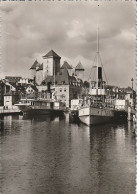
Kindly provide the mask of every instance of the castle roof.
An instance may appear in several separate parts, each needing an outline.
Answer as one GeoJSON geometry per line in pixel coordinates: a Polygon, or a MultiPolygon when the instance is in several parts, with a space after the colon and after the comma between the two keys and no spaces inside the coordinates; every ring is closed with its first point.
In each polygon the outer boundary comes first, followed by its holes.
{"type": "MultiPolygon", "coordinates": [[[[69,77],[70,77],[67,69],[66,68],[62,70],[64,71],[59,74],[55,76],[55,80],[56,84],[62,85],[60,84],[68,85],[69,83],[69,77]]],[[[52,82],[50,83],[54,84],[54,76],[47,76],[47,77],[44,81],[45,83],[52,82]]]]}
{"type": "Polygon", "coordinates": [[[33,65],[32,65],[30,69],[37,69],[35,68],[40,65],[39,64],[36,59],[33,65]]]}
{"type": "MultiPolygon", "coordinates": [[[[76,79],[77,78],[73,76],[69,76],[69,74],[67,68],[64,68],[62,72],[59,73],[61,74],[56,75],[55,78],[55,84],[60,85],[71,85],[69,84],[75,85],[76,83],[80,83],[81,85],[81,81],[76,79]]],[[[43,82],[42,84],[47,84],[49,82],[52,84],[54,84],[54,76],[47,76],[47,77],[43,82]]]]}
{"type": "Polygon", "coordinates": [[[76,67],[75,70],[85,70],[82,64],[80,63],[82,62],[79,62],[76,67]]]}
{"type": "Polygon", "coordinates": [[[67,63],[69,62],[65,61],[64,62],[61,68],[59,69],[65,69],[63,68],[72,69],[72,67],[67,63]]]}
{"type": "Polygon", "coordinates": [[[62,58],[60,56],[56,54],[52,49],[51,51],[50,51],[45,55],[42,57],[45,58],[51,57],[62,58]]]}
{"type": "Polygon", "coordinates": [[[36,71],[43,70],[43,63],[42,63],[36,71]]]}

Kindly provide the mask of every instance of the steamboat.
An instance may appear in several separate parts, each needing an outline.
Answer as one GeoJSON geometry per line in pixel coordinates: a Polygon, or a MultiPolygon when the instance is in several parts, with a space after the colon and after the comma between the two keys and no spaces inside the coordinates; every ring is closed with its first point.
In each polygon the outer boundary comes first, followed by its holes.
{"type": "Polygon", "coordinates": [[[83,105],[78,109],[78,115],[81,122],[87,125],[92,125],[105,123],[110,121],[114,118],[115,112],[113,105],[106,103],[105,99],[106,97],[105,85],[106,83],[103,79],[102,73],[103,69],[102,63],[99,51],[99,30],[97,30],[97,50],[95,58],[93,67],[91,68],[94,68],[95,78],[94,80],[90,80],[90,85],[89,96],[83,101],[83,105]]]}

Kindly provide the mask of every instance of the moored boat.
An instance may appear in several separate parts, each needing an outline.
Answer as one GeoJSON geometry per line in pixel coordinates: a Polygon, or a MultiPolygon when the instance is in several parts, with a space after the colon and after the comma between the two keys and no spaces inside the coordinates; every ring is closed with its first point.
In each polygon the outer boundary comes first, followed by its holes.
{"type": "Polygon", "coordinates": [[[100,108],[88,106],[89,107],[83,107],[82,109],[82,106],[79,110],[79,118],[81,122],[87,125],[91,125],[100,124],[112,121],[114,117],[114,111],[113,109],[105,108],[100,108]]]}
{"type": "Polygon", "coordinates": [[[90,87],[88,99],[87,98],[84,102],[83,100],[83,105],[79,108],[78,113],[78,114],[80,121],[87,125],[92,125],[105,123],[111,121],[114,117],[114,109],[113,105],[109,104],[108,105],[105,100],[106,98],[105,84],[107,83],[104,81],[103,82],[102,69],[102,63],[99,52],[99,33],[97,30],[97,50],[95,58],[96,60],[96,64],[93,65],[94,71],[95,69],[95,75],[92,77],[95,77],[95,80],[90,80],[90,87]]]}
{"type": "Polygon", "coordinates": [[[64,110],[65,112],[65,104],[62,102],[56,100],[50,99],[25,99],[27,100],[22,99],[20,103],[15,105],[25,114],[59,114],[63,112],[64,110]]]}

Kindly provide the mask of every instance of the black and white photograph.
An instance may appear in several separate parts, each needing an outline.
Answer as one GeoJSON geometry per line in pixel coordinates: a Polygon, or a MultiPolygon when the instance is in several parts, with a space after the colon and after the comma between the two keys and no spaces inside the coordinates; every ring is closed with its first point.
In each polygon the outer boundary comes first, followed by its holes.
{"type": "Polygon", "coordinates": [[[136,194],[136,189],[136,73],[136,0],[130,0],[23,0],[19,1],[9,0],[0,2],[0,43],[0,156],[0,194],[136,194]]]}

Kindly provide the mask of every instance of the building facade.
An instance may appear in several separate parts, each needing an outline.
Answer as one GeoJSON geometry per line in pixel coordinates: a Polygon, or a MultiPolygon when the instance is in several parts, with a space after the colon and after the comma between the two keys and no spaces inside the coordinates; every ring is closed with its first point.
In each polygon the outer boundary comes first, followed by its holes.
{"type": "Polygon", "coordinates": [[[70,76],[67,69],[66,68],[56,76],[48,76],[43,82],[43,84],[47,85],[49,83],[51,84],[51,88],[55,90],[55,97],[56,99],[61,101],[65,103],[66,105],[66,107],[70,107],[71,101],[72,99],[81,98],[82,92],[83,84],[82,80],[78,79],[74,76],[70,76]],[[55,80],[55,84],[54,82],[55,80]]]}

